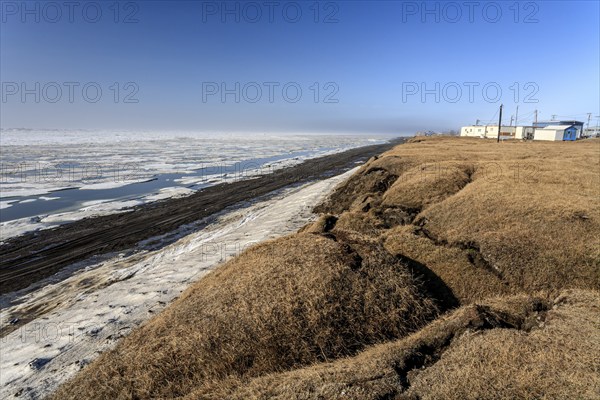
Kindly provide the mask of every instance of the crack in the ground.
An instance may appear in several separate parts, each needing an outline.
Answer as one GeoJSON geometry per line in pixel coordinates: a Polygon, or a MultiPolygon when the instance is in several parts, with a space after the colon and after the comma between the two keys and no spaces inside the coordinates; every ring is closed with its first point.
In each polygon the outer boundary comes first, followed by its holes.
{"type": "Polygon", "coordinates": [[[509,285],[500,270],[484,257],[479,246],[473,242],[467,242],[449,243],[447,240],[438,238],[427,229],[425,227],[426,219],[422,219],[414,224],[416,228],[415,233],[419,236],[423,237],[429,240],[437,246],[452,248],[457,248],[465,251],[468,262],[476,268],[482,269],[490,273],[497,278],[505,285],[509,285]]]}
{"type": "MultiPolygon", "coordinates": [[[[529,322],[535,314],[538,320],[545,319],[546,312],[551,306],[540,300],[534,300],[531,305],[531,310],[523,317],[518,316],[492,309],[491,307],[477,304],[472,306],[473,314],[464,324],[452,330],[447,331],[443,336],[417,344],[407,355],[403,360],[399,360],[392,366],[400,384],[401,393],[405,393],[411,387],[411,379],[414,379],[419,372],[435,364],[450,347],[454,339],[466,332],[481,332],[493,329],[514,329],[529,332],[534,326],[529,322]]],[[[418,395],[403,398],[416,399],[418,395]]]]}
{"type": "Polygon", "coordinates": [[[381,210],[374,211],[374,215],[380,220],[381,220],[382,224],[385,229],[390,229],[396,226],[411,225],[419,213],[422,211],[421,208],[415,208],[399,206],[388,206],[381,210]]]}
{"type": "Polygon", "coordinates": [[[395,255],[402,263],[406,265],[410,272],[420,280],[424,282],[423,287],[430,297],[436,300],[441,312],[444,312],[460,306],[460,302],[453,292],[440,277],[425,265],[402,254],[395,255]]]}

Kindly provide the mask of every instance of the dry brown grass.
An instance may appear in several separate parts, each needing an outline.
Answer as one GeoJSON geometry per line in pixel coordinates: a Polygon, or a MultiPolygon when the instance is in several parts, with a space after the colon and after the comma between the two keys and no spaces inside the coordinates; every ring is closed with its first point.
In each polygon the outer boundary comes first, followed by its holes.
{"type": "Polygon", "coordinates": [[[463,303],[468,303],[494,295],[509,294],[515,292],[492,272],[485,268],[477,266],[470,260],[468,252],[459,247],[455,247],[439,245],[418,233],[418,228],[412,225],[394,227],[385,234],[385,247],[392,252],[412,260],[416,260],[426,268],[436,275],[449,287],[452,294],[463,303]]]}
{"type": "Polygon", "coordinates": [[[503,399],[507,398],[600,399],[600,215],[600,140],[571,143],[505,143],[463,138],[419,138],[372,159],[316,209],[324,215],[297,234],[254,247],[193,285],[167,310],[137,330],[59,389],[53,398],[161,398],[184,397],[190,399],[503,399]],[[456,308],[427,325],[440,312],[456,308]]]}
{"type": "Polygon", "coordinates": [[[185,395],[199,385],[233,376],[255,376],[354,354],[368,345],[404,336],[422,326],[436,316],[436,305],[424,295],[406,267],[391,256],[381,246],[366,240],[357,240],[340,235],[328,237],[312,233],[304,233],[259,245],[223,266],[191,287],[168,309],[122,341],[115,350],[103,355],[55,394],[55,399],[82,398],[168,398],[185,395]]]}
{"type": "Polygon", "coordinates": [[[552,309],[539,323],[540,328],[527,332],[522,330],[498,329],[484,332],[480,335],[466,335],[458,339],[440,361],[417,376],[406,397],[417,394],[423,399],[459,398],[466,399],[497,398],[542,399],[600,399],[600,297],[597,292],[577,291],[567,291],[554,300],[552,309]],[[430,382],[436,383],[431,387],[430,382]]]}
{"type": "Polygon", "coordinates": [[[597,200],[600,196],[600,141],[592,140],[569,143],[509,142],[505,143],[465,138],[421,138],[397,147],[368,163],[336,192],[318,211],[341,215],[334,231],[352,230],[385,240],[386,248],[392,253],[421,263],[447,283],[461,301],[466,302],[503,293],[569,288],[600,288],[600,210],[597,200]]]}
{"type": "Polygon", "coordinates": [[[233,400],[262,399],[298,400],[321,399],[365,400],[396,399],[597,399],[600,392],[600,330],[598,317],[600,310],[600,297],[597,291],[566,291],[552,302],[543,297],[519,296],[492,300],[463,307],[404,339],[372,347],[357,356],[279,374],[271,374],[250,380],[234,379],[200,387],[185,399],[204,400],[229,399],[233,400]]]}

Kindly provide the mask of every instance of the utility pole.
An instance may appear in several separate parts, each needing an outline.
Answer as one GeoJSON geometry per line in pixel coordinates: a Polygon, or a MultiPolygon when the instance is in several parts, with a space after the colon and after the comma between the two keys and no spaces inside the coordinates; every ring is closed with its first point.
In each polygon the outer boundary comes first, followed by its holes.
{"type": "Polygon", "coordinates": [[[589,130],[590,126],[590,121],[592,113],[587,113],[588,115],[588,120],[587,127],[589,130]]]}
{"type": "Polygon", "coordinates": [[[511,115],[511,120],[509,126],[511,126],[512,128],[513,123],[514,117],[515,116],[511,115]]]}
{"type": "Polygon", "coordinates": [[[497,138],[497,142],[500,142],[501,122],[502,124],[502,112],[503,106],[501,103],[499,113],[498,133],[497,138]]]}
{"type": "Polygon", "coordinates": [[[474,125],[478,126],[480,121],[478,118],[476,121],[476,124],[474,125]]]}
{"type": "Polygon", "coordinates": [[[518,123],[518,113],[519,107],[517,104],[516,108],[515,119],[515,127],[517,127],[518,123]]]}
{"type": "Polygon", "coordinates": [[[534,126],[537,125],[538,117],[538,111],[536,108],[535,113],[535,121],[534,126]]]}
{"type": "Polygon", "coordinates": [[[556,116],[558,116],[554,114],[553,116],[552,114],[552,121],[555,121],[556,120],[556,116]]]}

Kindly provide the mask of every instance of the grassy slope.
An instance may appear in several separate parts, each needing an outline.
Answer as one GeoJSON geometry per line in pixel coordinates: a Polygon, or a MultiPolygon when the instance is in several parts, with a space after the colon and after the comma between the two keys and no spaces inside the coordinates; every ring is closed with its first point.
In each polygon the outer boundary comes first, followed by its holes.
{"type": "Polygon", "coordinates": [[[600,212],[597,201],[600,196],[600,140],[571,143],[503,143],[461,138],[428,138],[414,140],[371,160],[317,209],[326,215],[300,233],[253,248],[192,286],[176,303],[120,343],[114,351],[107,352],[59,390],[54,398],[140,398],[185,396],[198,399],[247,398],[315,399],[474,398],[597,398],[600,393],[598,374],[600,367],[600,294],[600,212]],[[441,311],[459,307],[424,327],[441,311]]]}
{"type": "Polygon", "coordinates": [[[381,238],[390,252],[419,262],[441,277],[463,303],[498,294],[540,290],[557,290],[565,287],[600,288],[600,210],[597,200],[600,196],[600,140],[571,143],[526,143],[518,142],[498,143],[476,139],[432,138],[412,142],[398,147],[371,161],[319,210],[343,215],[335,229],[356,231],[381,238]]]}
{"type": "Polygon", "coordinates": [[[437,315],[437,306],[427,297],[404,265],[388,254],[382,246],[368,241],[304,233],[272,241],[256,246],[196,283],[165,311],[127,337],[114,350],[104,354],[55,394],[55,399],[80,398],[169,398],[187,394],[198,385],[230,377],[251,377],[351,355],[369,345],[404,336],[421,327],[437,315]]]}
{"type": "Polygon", "coordinates": [[[407,338],[372,347],[357,356],[284,373],[267,375],[247,381],[234,380],[204,385],[188,396],[185,400],[250,399],[276,399],[280,400],[321,399],[367,400],[392,399],[505,399],[533,398],[562,399],[597,399],[600,392],[600,383],[598,350],[600,343],[598,320],[600,300],[597,292],[575,290],[564,292],[553,301],[527,296],[517,296],[499,299],[492,299],[477,305],[464,306],[449,315],[440,318],[425,328],[407,338]]]}

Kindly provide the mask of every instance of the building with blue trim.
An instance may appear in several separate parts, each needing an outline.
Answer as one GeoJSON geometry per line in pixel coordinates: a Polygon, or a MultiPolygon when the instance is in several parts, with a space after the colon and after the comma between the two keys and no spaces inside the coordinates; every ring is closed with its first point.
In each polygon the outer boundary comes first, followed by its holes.
{"type": "MultiPolygon", "coordinates": [[[[563,121],[546,121],[534,122],[533,125],[534,128],[545,128],[551,126],[574,126],[576,130],[575,139],[561,139],[564,140],[575,140],[581,137],[583,132],[584,127],[584,123],[580,121],[572,120],[565,120],[563,121]]],[[[569,132],[569,138],[571,135],[569,132]]]]}
{"type": "Polygon", "coordinates": [[[534,140],[557,141],[575,141],[579,137],[580,131],[576,125],[549,125],[541,128],[536,128],[534,134],[534,140]]]}

